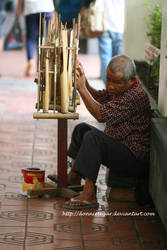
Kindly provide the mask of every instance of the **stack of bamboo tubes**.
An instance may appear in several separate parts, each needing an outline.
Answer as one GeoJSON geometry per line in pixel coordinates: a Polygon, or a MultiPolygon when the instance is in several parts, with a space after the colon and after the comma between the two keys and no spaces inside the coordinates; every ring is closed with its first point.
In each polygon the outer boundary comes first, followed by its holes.
{"type": "Polygon", "coordinates": [[[76,64],[79,47],[80,18],[79,15],[77,22],[73,19],[73,28],[69,30],[62,24],[60,20],[60,16],[55,15],[55,19],[54,22],[48,24],[48,31],[47,29],[46,20],[45,16],[40,15],[39,28],[38,51],[38,76],[35,80],[37,84],[38,88],[37,102],[36,107],[37,111],[33,115],[34,118],[39,119],[57,119],[61,118],[70,119],[76,119],[80,116],[76,112],[76,107],[79,103],[79,97],[76,91],[76,64]]]}

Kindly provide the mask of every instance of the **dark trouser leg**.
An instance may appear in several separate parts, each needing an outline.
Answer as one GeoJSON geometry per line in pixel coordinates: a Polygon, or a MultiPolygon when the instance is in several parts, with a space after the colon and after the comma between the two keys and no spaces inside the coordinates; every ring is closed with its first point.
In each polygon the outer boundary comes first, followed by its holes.
{"type": "Polygon", "coordinates": [[[40,15],[36,14],[30,14],[32,15],[28,15],[25,17],[26,25],[26,42],[27,56],[28,60],[32,59],[34,56],[35,49],[36,47],[38,32],[38,18],[39,20],[38,16],[40,15]]]}
{"type": "Polygon", "coordinates": [[[74,159],[76,159],[76,157],[80,148],[84,135],[89,131],[95,129],[97,129],[88,124],[84,123],[81,123],[79,124],[75,127],[73,132],[72,134],[71,143],[68,150],[68,156],[69,156],[74,159]]]}

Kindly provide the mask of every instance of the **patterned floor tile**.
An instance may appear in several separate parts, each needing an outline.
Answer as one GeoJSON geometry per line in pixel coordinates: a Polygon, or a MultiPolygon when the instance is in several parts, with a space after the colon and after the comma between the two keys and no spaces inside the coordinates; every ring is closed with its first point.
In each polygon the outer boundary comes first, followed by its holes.
{"type": "Polygon", "coordinates": [[[95,240],[93,241],[85,241],[85,250],[140,250],[141,248],[139,244],[139,242],[137,238],[130,238],[116,237],[112,237],[112,239],[103,241],[97,239],[95,242],[95,240]]]}
{"type": "Polygon", "coordinates": [[[61,224],[57,224],[57,225],[53,227],[51,226],[49,229],[48,227],[42,228],[41,226],[39,231],[39,227],[28,227],[28,234],[31,234],[35,241],[35,239],[37,239],[36,243],[33,244],[29,243],[33,246],[34,245],[38,245],[38,247],[40,247],[45,244],[46,245],[52,244],[54,247],[58,240],[62,241],[62,240],[71,242],[71,241],[75,242],[76,241],[80,241],[81,243],[81,234],[77,231],[76,233],[76,230],[79,230],[79,223],[77,226],[75,223],[67,224],[63,223],[61,224]]]}
{"type": "Polygon", "coordinates": [[[0,227],[2,230],[2,227],[19,227],[17,228],[23,227],[25,226],[27,215],[27,211],[23,208],[25,208],[25,203],[23,207],[19,206],[18,207],[14,206],[7,206],[9,207],[2,206],[0,209],[0,227]]]}
{"type": "Polygon", "coordinates": [[[25,229],[24,227],[0,227],[0,249],[3,250],[23,250],[24,245],[25,229]]]}
{"type": "MultiPolygon", "coordinates": [[[[82,242],[79,240],[66,240],[56,239],[54,243],[46,244],[44,244],[40,245],[40,250],[46,250],[44,249],[51,250],[82,250],[86,249],[82,247],[82,242]]],[[[33,246],[28,246],[27,245],[26,250],[39,250],[39,246],[35,246],[31,245],[33,246]]]]}

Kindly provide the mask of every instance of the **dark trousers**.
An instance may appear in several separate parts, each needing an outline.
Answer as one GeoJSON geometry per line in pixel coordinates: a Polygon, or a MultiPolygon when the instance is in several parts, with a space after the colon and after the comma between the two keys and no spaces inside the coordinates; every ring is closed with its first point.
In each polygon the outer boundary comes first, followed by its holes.
{"type": "MultiPolygon", "coordinates": [[[[39,29],[39,21],[40,13],[34,13],[36,14],[32,14],[25,16],[26,32],[26,42],[27,58],[28,60],[33,59],[37,44],[37,40],[39,33],[38,35],[39,29]]],[[[46,13],[46,24],[48,27],[48,22],[51,18],[52,17],[52,13],[46,13]]],[[[44,14],[44,12],[42,16],[43,18],[44,14]]]]}
{"type": "Polygon", "coordinates": [[[128,148],[117,140],[104,134],[105,133],[90,125],[85,123],[81,123],[75,127],[73,132],[72,137],[71,143],[68,150],[68,154],[71,158],[75,159],[75,163],[73,169],[76,172],[82,176],[80,177],[91,179],[95,183],[97,178],[100,166],[102,164],[111,169],[113,173],[122,176],[142,176],[147,175],[148,171],[148,165],[144,164],[137,160],[135,156],[131,152],[128,148]]]}

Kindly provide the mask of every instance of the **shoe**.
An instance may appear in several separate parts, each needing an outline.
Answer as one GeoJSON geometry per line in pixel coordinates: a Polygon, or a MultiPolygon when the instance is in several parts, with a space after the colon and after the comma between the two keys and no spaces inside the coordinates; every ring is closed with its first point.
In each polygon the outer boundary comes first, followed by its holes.
{"type": "Polygon", "coordinates": [[[67,209],[78,210],[93,208],[98,208],[99,205],[100,204],[95,201],[92,201],[90,202],[86,200],[78,200],[74,198],[71,198],[70,201],[63,205],[63,208],[67,209]],[[74,204],[68,204],[69,202],[72,203],[74,204]],[[78,206],[77,203],[80,203],[78,206]]]}
{"type": "Polygon", "coordinates": [[[108,201],[117,201],[126,202],[124,201],[130,202],[134,202],[136,201],[135,190],[131,188],[123,187],[108,187],[106,191],[106,196],[108,201]]]}

